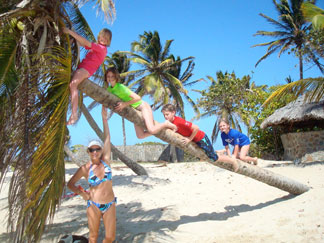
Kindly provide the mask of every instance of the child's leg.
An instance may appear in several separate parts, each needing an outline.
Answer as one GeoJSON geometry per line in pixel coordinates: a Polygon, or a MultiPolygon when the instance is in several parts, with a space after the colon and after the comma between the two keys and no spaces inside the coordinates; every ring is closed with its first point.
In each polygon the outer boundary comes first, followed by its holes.
{"type": "Polygon", "coordinates": [[[207,156],[214,161],[220,161],[226,163],[230,163],[232,166],[234,172],[236,172],[238,168],[238,165],[235,159],[228,156],[223,155],[219,155],[219,156],[216,154],[210,141],[207,135],[205,135],[203,139],[202,139],[198,142],[196,142],[197,145],[204,150],[207,156]]]}
{"type": "Polygon", "coordinates": [[[141,109],[142,115],[144,119],[147,130],[147,132],[151,134],[155,134],[165,128],[168,128],[176,130],[176,126],[170,122],[168,121],[165,122],[160,124],[156,124],[154,123],[153,114],[152,110],[149,104],[143,101],[141,105],[141,109]]]}
{"type": "Polygon", "coordinates": [[[250,145],[245,145],[243,146],[242,146],[240,150],[239,159],[244,160],[242,161],[247,162],[252,161],[256,166],[257,162],[257,157],[253,157],[247,156],[249,149],[250,145]]]}
{"type": "Polygon", "coordinates": [[[228,163],[232,164],[233,168],[233,170],[235,173],[238,169],[238,165],[235,159],[229,156],[225,155],[218,155],[218,160],[216,161],[225,162],[223,163],[228,163]]]}
{"type": "Polygon", "coordinates": [[[82,68],[81,68],[77,70],[76,71],[73,76],[70,83],[71,100],[72,106],[72,113],[67,123],[67,125],[71,125],[75,123],[77,119],[78,98],[78,90],[77,88],[80,83],[85,79],[89,77],[89,75],[88,71],[82,68]]]}
{"type": "Polygon", "coordinates": [[[134,126],[137,138],[142,139],[146,138],[147,137],[152,135],[148,132],[146,130],[145,132],[143,128],[134,124],[134,126]]]}

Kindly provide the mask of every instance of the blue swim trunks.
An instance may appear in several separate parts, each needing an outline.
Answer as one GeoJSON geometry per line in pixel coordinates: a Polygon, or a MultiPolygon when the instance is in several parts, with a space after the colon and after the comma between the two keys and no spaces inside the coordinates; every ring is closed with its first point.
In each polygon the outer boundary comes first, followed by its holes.
{"type": "Polygon", "coordinates": [[[207,156],[214,161],[216,161],[218,160],[218,156],[215,152],[213,147],[207,135],[205,133],[205,136],[199,141],[195,143],[200,147],[200,148],[204,150],[207,156]]]}

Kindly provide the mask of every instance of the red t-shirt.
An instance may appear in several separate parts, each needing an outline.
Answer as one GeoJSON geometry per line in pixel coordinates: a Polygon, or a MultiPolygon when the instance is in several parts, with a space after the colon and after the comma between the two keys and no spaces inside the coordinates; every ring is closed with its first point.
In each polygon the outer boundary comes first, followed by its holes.
{"type": "MultiPolygon", "coordinates": [[[[192,123],[187,121],[182,118],[175,116],[174,115],[174,119],[172,123],[176,125],[177,127],[177,132],[183,136],[188,137],[190,137],[192,133],[192,128],[191,130],[192,124],[192,123]]],[[[205,133],[203,131],[199,130],[195,136],[193,140],[195,142],[199,142],[205,135],[205,133]]]]}
{"type": "Polygon", "coordinates": [[[94,74],[99,67],[103,62],[107,54],[107,47],[104,45],[103,45],[96,43],[91,43],[91,47],[85,46],[85,49],[90,50],[87,54],[86,56],[79,65],[78,68],[82,68],[86,69],[89,73],[90,76],[94,74]]]}

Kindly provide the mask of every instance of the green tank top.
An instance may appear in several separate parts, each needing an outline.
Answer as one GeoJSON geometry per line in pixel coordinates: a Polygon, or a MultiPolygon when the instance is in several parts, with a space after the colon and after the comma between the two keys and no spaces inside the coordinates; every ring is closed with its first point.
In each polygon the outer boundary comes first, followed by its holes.
{"type": "MultiPolygon", "coordinates": [[[[122,101],[127,102],[131,100],[132,98],[130,97],[131,91],[128,87],[120,83],[115,83],[117,84],[113,87],[110,86],[107,88],[108,92],[112,93],[113,94],[122,100],[122,101]]],[[[130,105],[134,108],[137,108],[142,102],[142,100],[141,100],[137,102],[130,105]]]]}

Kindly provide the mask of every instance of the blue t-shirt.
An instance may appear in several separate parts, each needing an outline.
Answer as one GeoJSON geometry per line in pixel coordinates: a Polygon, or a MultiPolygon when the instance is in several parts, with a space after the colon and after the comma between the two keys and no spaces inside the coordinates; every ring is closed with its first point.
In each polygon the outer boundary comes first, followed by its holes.
{"type": "Polygon", "coordinates": [[[239,145],[240,148],[241,147],[245,145],[249,145],[250,143],[250,142],[249,138],[245,135],[234,129],[230,129],[229,133],[227,134],[223,132],[221,134],[222,141],[224,146],[226,146],[229,144],[234,145],[232,146],[239,145]]]}

